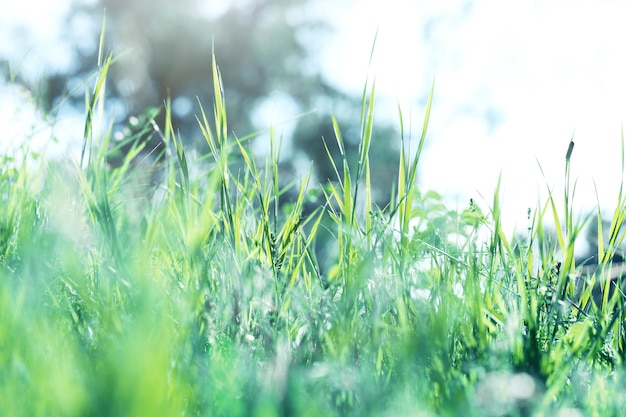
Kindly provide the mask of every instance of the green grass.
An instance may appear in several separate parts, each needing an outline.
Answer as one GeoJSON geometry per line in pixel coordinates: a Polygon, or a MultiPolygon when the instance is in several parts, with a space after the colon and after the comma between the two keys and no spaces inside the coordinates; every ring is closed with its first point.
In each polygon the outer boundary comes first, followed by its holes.
{"type": "MultiPolygon", "coordinates": [[[[375,87],[367,83],[364,88],[358,166],[349,166],[347,157],[333,162],[338,180],[325,184],[313,184],[309,173],[291,185],[297,197],[288,203],[276,169],[281,143],[271,134],[267,159],[258,162],[247,148],[247,139],[230,134],[218,66],[212,62],[216,110],[210,116],[199,102],[198,126],[211,152],[197,157],[186,151],[170,120],[159,132],[169,147],[158,183],[150,185],[133,164],[143,158],[139,142],[116,170],[106,166],[111,135],[100,141],[94,129],[106,74],[113,59],[102,59],[92,93],[86,98],[85,144],[79,162],[38,160],[34,164],[3,154],[0,166],[0,414],[8,416],[497,416],[620,416],[625,402],[625,337],[623,296],[607,287],[599,300],[591,296],[597,281],[601,282],[622,239],[626,200],[619,189],[609,237],[599,249],[601,265],[597,273],[575,280],[574,244],[586,222],[602,222],[601,214],[577,222],[574,218],[575,185],[569,181],[570,150],[565,161],[566,185],[563,208],[551,197],[528,214],[531,225],[524,236],[506,236],[502,231],[498,184],[491,207],[481,207],[472,201],[460,212],[448,210],[437,193],[416,187],[419,157],[426,138],[434,86],[429,98],[417,152],[410,151],[399,111],[402,148],[397,180],[386,208],[375,207],[370,196],[370,178],[377,174],[369,162],[369,144],[377,138],[373,134],[375,87]],[[549,233],[547,224],[556,224],[556,234],[549,233]],[[313,212],[304,208],[319,203],[313,212]]],[[[338,147],[344,150],[340,125],[333,119],[338,147]]]]}

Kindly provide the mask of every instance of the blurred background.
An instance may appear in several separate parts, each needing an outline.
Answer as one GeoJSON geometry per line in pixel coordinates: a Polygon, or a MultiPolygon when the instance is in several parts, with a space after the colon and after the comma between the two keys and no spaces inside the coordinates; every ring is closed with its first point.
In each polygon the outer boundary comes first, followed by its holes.
{"type": "Polygon", "coordinates": [[[257,131],[251,146],[261,157],[268,150],[269,125],[283,141],[281,169],[288,176],[297,176],[313,165],[317,184],[334,177],[321,138],[334,145],[330,114],[336,115],[350,154],[355,156],[358,145],[361,96],[368,72],[376,81],[375,133],[372,145],[372,174],[377,202],[384,205],[397,172],[400,141],[398,109],[404,114],[405,137],[415,144],[421,134],[425,105],[432,83],[436,84],[426,147],[420,163],[419,186],[439,192],[453,209],[468,207],[470,197],[486,210],[501,174],[505,224],[510,231],[527,227],[527,212],[552,189],[558,198],[563,194],[565,155],[570,139],[576,143],[572,158],[572,176],[577,182],[575,203],[582,215],[598,204],[609,212],[615,208],[622,174],[621,149],[622,128],[626,113],[626,24],[626,3],[619,1],[544,1],[508,2],[481,0],[410,1],[333,0],[49,0],[0,1],[0,147],[11,150],[28,137],[33,148],[53,156],[76,154],[82,141],[85,90],[96,67],[100,30],[106,13],[106,48],[119,56],[108,79],[106,115],[117,132],[133,117],[171,97],[175,125],[185,142],[202,154],[206,145],[195,122],[199,99],[208,111],[212,103],[211,52],[213,43],[223,78],[230,130],[240,138],[257,131]],[[377,32],[378,36],[370,69],[370,52],[377,32]]]}

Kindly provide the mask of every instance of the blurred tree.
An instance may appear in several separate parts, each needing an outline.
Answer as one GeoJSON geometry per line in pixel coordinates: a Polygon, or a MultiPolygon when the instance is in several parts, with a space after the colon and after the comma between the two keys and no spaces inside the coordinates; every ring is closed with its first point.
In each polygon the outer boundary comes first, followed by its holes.
{"type": "MultiPolygon", "coordinates": [[[[129,116],[141,114],[148,108],[161,106],[166,98],[172,98],[174,123],[186,143],[203,149],[206,145],[200,136],[195,116],[198,112],[197,100],[201,101],[208,113],[212,113],[211,51],[214,43],[217,60],[223,77],[230,130],[240,137],[265,127],[269,120],[259,121],[259,110],[279,96],[285,98],[272,122],[278,123],[301,115],[291,137],[284,138],[292,144],[289,148],[313,161],[320,182],[335,178],[322,142],[323,136],[334,155],[339,156],[329,114],[333,111],[345,133],[347,153],[356,157],[360,116],[360,99],[347,96],[325,81],[315,61],[315,48],[321,48],[333,30],[314,13],[321,3],[304,0],[249,0],[210,2],[199,0],[103,0],[88,2],[74,0],[76,6],[68,16],[68,27],[74,27],[77,16],[91,20],[90,32],[73,33],[77,37],[98,39],[102,14],[106,8],[107,45],[119,58],[112,68],[107,87],[108,103],[112,104],[117,123],[123,125],[129,116]]],[[[93,69],[97,53],[96,42],[92,42],[93,48],[77,47],[78,61],[70,73],[49,74],[45,82],[45,107],[51,110],[67,97],[78,79],[83,79],[93,69]]],[[[389,192],[391,182],[397,171],[397,146],[391,146],[393,130],[384,126],[376,131],[372,146],[372,179],[380,197],[389,192]]],[[[83,90],[78,90],[69,98],[82,107],[83,90]]],[[[159,146],[159,135],[152,135],[147,150],[159,146]]],[[[330,0],[322,7],[333,8],[330,0]]],[[[287,162],[297,160],[289,154],[287,162]]]]}

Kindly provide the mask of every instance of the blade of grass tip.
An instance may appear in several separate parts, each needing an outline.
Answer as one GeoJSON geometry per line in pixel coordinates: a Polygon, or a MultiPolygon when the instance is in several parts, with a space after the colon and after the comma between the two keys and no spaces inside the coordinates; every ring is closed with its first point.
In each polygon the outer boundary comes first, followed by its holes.
{"type": "Polygon", "coordinates": [[[398,103],[397,106],[398,115],[400,132],[401,142],[402,143],[404,143],[404,130],[403,115],[400,103],[398,103]]]}
{"type": "Polygon", "coordinates": [[[100,70],[97,78],[93,93],[90,95],[86,92],[86,113],[87,111],[84,133],[84,138],[81,153],[81,167],[85,163],[85,152],[88,151],[87,161],[89,165],[91,161],[91,156],[93,148],[93,135],[94,127],[97,119],[102,120],[102,108],[104,97],[104,93],[105,81],[109,64],[111,60],[111,55],[109,55],[104,65],[100,70]]]}
{"type": "Polygon", "coordinates": [[[97,65],[99,68],[102,62],[105,36],[106,20],[106,7],[104,10],[102,24],[101,35],[100,33],[98,52],[97,65]]]}
{"type": "MultiPolygon", "coordinates": [[[[355,183],[355,189],[353,199],[356,202],[358,197],[360,181],[364,173],[366,164],[369,162],[369,152],[371,144],[373,129],[374,101],[375,103],[375,81],[372,86],[367,109],[367,114],[365,120],[365,125],[362,129],[363,135],[360,140],[359,147],[359,160],[357,170],[357,175],[355,183]]],[[[355,218],[356,207],[356,203],[355,203],[352,208],[351,218],[355,218]]]]}
{"type": "Polygon", "coordinates": [[[311,176],[312,171],[310,169],[301,181],[300,189],[292,210],[291,211],[283,228],[279,234],[283,245],[290,243],[290,239],[300,226],[303,220],[302,213],[306,192],[311,176]]]}
{"type": "MultiPolygon", "coordinates": [[[[323,144],[332,167],[335,172],[338,181],[341,189],[345,188],[344,187],[342,179],[338,171],[338,169],[329,149],[324,138],[322,138],[323,144]]],[[[333,184],[329,182],[329,186],[331,190],[331,194],[333,195],[336,202],[339,206],[341,212],[343,212],[343,199],[341,198],[336,190],[336,188],[333,184]]],[[[333,199],[324,191],[327,202],[332,211],[334,206],[332,202],[333,199]]]]}
{"type": "MultiPolygon", "coordinates": [[[[322,279],[317,260],[317,258],[312,250],[313,242],[315,241],[320,224],[322,219],[324,215],[324,210],[318,209],[319,213],[315,219],[306,239],[305,247],[303,252],[305,253],[310,265],[312,266],[316,276],[319,282],[322,283],[322,279]]],[[[311,289],[308,287],[309,297],[310,295],[311,289]]],[[[315,212],[308,218],[312,219],[315,212]]],[[[308,219],[304,221],[308,223],[308,219]]]]}
{"type": "Polygon", "coordinates": [[[249,172],[253,174],[255,185],[260,191],[260,176],[257,171],[256,164],[252,158],[251,159],[248,153],[239,140],[236,141],[239,148],[241,154],[244,160],[246,166],[249,172]]]}
{"type": "Polygon", "coordinates": [[[621,142],[622,160],[622,174],[619,185],[619,192],[617,196],[617,204],[611,222],[611,232],[615,231],[615,240],[611,239],[615,245],[616,248],[620,246],[624,238],[624,232],[618,237],[620,231],[626,217],[626,203],[624,200],[624,171],[625,155],[626,157],[624,146],[624,127],[622,126],[621,142]],[[617,227],[613,227],[614,223],[617,227]]]}
{"type": "Polygon", "coordinates": [[[610,230],[609,240],[608,245],[611,255],[613,255],[618,247],[620,246],[624,238],[624,233],[619,234],[622,229],[626,214],[623,206],[618,207],[614,210],[614,214],[611,221],[610,230]]]}
{"type": "MultiPolygon", "coordinates": [[[[212,130],[201,102],[198,98],[199,107],[201,111],[202,121],[196,116],[201,131],[211,151],[215,162],[219,168],[221,206],[224,213],[227,224],[232,226],[232,203],[230,199],[228,189],[229,179],[227,159],[227,147],[222,143],[213,135],[212,130]]],[[[235,238],[232,234],[232,229],[228,229],[228,232],[231,233],[231,238],[235,238]]]]}
{"type": "Polygon", "coordinates": [[[227,139],[227,122],[225,105],[224,100],[223,86],[221,74],[216,62],[215,51],[215,47],[213,42],[212,49],[212,68],[213,82],[215,105],[215,113],[216,131],[218,142],[221,143],[227,139]]]}
{"type": "Polygon", "coordinates": [[[209,122],[206,113],[202,104],[198,97],[197,99],[199,106],[202,119],[201,121],[196,115],[196,119],[207,144],[211,152],[216,163],[219,163],[219,156],[218,147],[209,122]]]}
{"type": "MultiPolygon", "coordinates": [[[[333,131],[335,135],[336,141],[339,148],[340,154],[344,159],[345,157],[345,153],[344,144],[340,128],[339,127],[336,117],[332,113],[331,115],[331,119],[333,127],[333,131]]],[[[339,175],[337,170],[335,169],[337,173],[338,179],[341,180],[341,178],[339,175]]],[[[328,148],[326,148],[329,155],[328,148]]],[[[332,161],[334,166],[334,161],[330,160],[332,161]]]]}
{"type": "MultiPolygon", "coordinates": [[[[538,242],[539,258],[541,263],[544,267],[551,268],[550,262],[553,262],[554,254],[554,249],[551,248],[546,244],[548,240],[546,236],[546,233],[544,225],[544,220],[550,206],[549,202],[544,203],[542,208],[540,201],[538,201],[537,206],[540,209],[537,222],[533,226],[531,235],[532,237],[532,242],[538,242]]],[[[531,246],[528,250],[532,250],[531,246]]]]}
{"type": "MultiPolygon", "coordinates": [[[[527,264],[527,275],[531,277],[533,273],[535,252],[534,251],[534,244],[537,234],[537,229],[541,227],[541,223],[540,214],[535,211],[532,215],[532,220],[528,230],[528,241],[526,251],[525,250],[528,261],[527,264]]],[[[530,218],[531,210],[529,209],[528,213],[530,218]]],[[[540,207],[538,202],[537,207],[540,207]]]]}
{"type": "Polygon", "coordinates": [[[364,131],[366,115],[366,107],[370,74],[372,67],[373,58],[378,35],[378,29],[377,29],[373,40],[368,64],[368,68],[366,73],[366,77],[362,94],[361,107],[361,112],[360,129],[361,127],[360,137],[363,138],[364,136],[364,131]]]}
{"type": "Polygon", "coordinates": [[[435,85],[435,80],[433,77],[433,80],[430,91],[428,96],[423,124],[422,132],[420,138],[419,144],[412,164],[410,176],[411,177],[409,185],[410,187],[414,186],[417,173],[417,167],[420,156],[423,149],[428,128],[434,93],[435,85]]]}
{"type": "Polygon", "coordinates": [[[622,127],[621,144],[621,153],[622,173],[620,183],[616,208],[611,223],[611,228],[610,247],[615,248],[619,247],[622,243],[626,231],[621,234],[619,233],[622,228],[626,215],[626,209],[623,195],[624,177],[625,154],[623,129],[622,127]]]}
{"type": "Polygon", "coordinates": [[[555,230],[557,237],[557,241],[562,251],[565,247],[564,235],[563,234],[562,225],[554,199],[552,190],[550,188],[546,177],[543,169],[538,159],[536,159],[539,169],[545,182],[548,194],[548,202],[547,202],[550,206],[553,218],[555,230]]]}
{"type": "MultiPolygon", "coordinates": [[[[117,192],[123,181],[130,176],[130,166],[133,160],[138,157],[141,151],[145,146],[145,142],[141,143],[135,142],[131,148],[126,154],[120,167],[112,172],[109,188],[109,192],[117,192]]],[[[98,157],[101,158],[105,158],[104,154],[98,157]]],[[[106,143],[103,148],[107,147],[106,143]]]]}
{"type": "MultiPolygon", "coordinates": [[[[236,143],[244,160],[245,165],[248,171],[251,175],[253,179],[254,189],[260,206],[261,214],[258,224],[257,234],[265,253],[267,254],[269,262],[275,266],[274,260],[276,256],[274,244],[275,243],[272,234],[272,227],[269,215],[269,207],[271,196],[271,190],[267,190],[267,178],[265,181],[266,187],[261,186],[261,176],[258,171],[254,158],[251,158],[248,151],[244,147],[239,138],[235,137],[236,143]]],[[[270,162],[266,159],[266,172],[270,162]]],[[[275,229],[273,233],[276,234],[275,229]]]]}
{"type": "MultiPolygon", "coordinates": [[[[404,128],[403,115],[400,103],[398,103],[397,108],[399,124],[401,145],[400,152],[399,164],[398,189],[399,193],[401,188],[404,193],[404,183],[405,177],[404,173],[406,169],[406,148],[407,144],[405,139],[404,128]]],[[[399,200],[400,202],[400,195],[399,200]]]]}
{"type": "Polygon", "coordinates": [[[568,148],[566,154],[566,163],[569,163],[573,150],[575,144],[573,141],[573,136],[568,146],[568,148]]]}
{"type": "Polygon", "coordinates": [[[596,195],[597,221],[597,256],[598,262],[604,263],[605,257],[604,241],[603,232],[603,224],[598,192],[596,184],[594,179],[593,183],[594,185],[594,190],[596,195]]]}
{"type": "Polygon", "coordinates": [[[274,228],[274,232],[276,235],[276,219],[278,219],[280,192],[278,165],[282,140],[282,138],[277,147],[276,148],[274,132],[274,127],[270,125],[270,152],[272,175],[272,181],[274,204],[273,210],[274,222],[273,221],[274,228]]]}
{"type": "Polygon", "coordinates": [[[168,96],[164,103],[165,111],[165,121],[164,132],[162,138],[165,143],[166,150],[169,146],[170,138],[174,136],[174,130],[172,121],[171,102],[171,98],[168,93],[168,96]]]}
{"type": "Polygon", "coordinates": [[[215,137],[211,133],[211,129],[201,105],[203,120],[204,124],[200,123],[201,129],[203,134],[209,143],[212,153],[221,171],[221,188],[220,197],[223,210],[231,239],[234,241],[236,250],[238,249],[237,231],[239,219],[233,217],[236,210],[230,197],[229,186],[228,150],[227,135],[227,121],[222,80],[220,72],[216,62],[214,40],[212,46],[212,70],[214,94],[214,105],[215,137]]]}
{"type": "Polygon", "coordinates": [[[406,196],[406,188],[405,184],[406,178],[406,161],[405,148],[403,145],[400,150],[400,154],[398,172],[398,181],[397,200],[395,203],[397,206],[399,211],[400,221],[404,215],[404,207],[403,203],[406,196]]]}
{"type": "MultiPolygon", "coordinates": [[[[163,139],[166,143],[166,152],[171,152],[169,147],[169,143],[172,137],[175,137],[174,131],[174,127],[172,124],[171,114],[172,108],[170,99],[168,96],[165,106],[165,123],[163,139]]],[[[167,186],[168,190],[172,190],[176,182],[175,177],[174,158],[167,158],[168,170],[167,169],[168,175],[167,186]]],[[[176,143],[174,143],[174,150],[178,159],[178,153],[176,150],[176,143]]]]}
{"type": "Polygon", "coordinates": [[[435,81],[434,78],[428,97],[425,112],[422,131],[418,147],[414,156],[412,162],[408,175],[409,179],[405,186],[404,214],[402,228],[402,236],[406,236],[409,229],[410,213],[412,209],[413,192],[417,176],[417,168],[421,153],[424,145],[429,122],[435,85],[435,81]]]}
{"type": "MultiPolygon", "coordinates": [[[[609,231],[609,238],[605,245],[609,246],[605,249],[604,231],[601,208],[596,184],[594,180],[594,188],[596,196],[597,218],[597,241],[598,249],[597,258],[600,265],[604,265],[608,263],[615,252],[616,248],[620,246],[623,239],[623,234],[620,239],[619,231],[621,230],[626,214],[622,206],[618,205],[614,211],[611,220],[609,231]]],[[[620,184],[620,194],[619,201],[621,201],[622,186],[620,184]]]]}
{"type": "MultiPolygon", "coordinates": [[[[351,186],[351,175],[348,163],[342,136],[338,123],[334,115],[331,115],[332,122],[335,135],[342,159],[343,169],[343,178],[338,176],[343,193],[341,205],[343,209],[342,213],[344,217],[344,221],[346,221],[351,225],[353,221],[352,215],[353,211],[352,193],[351,186]]],[[[332,161],[332,156],[329,155],[332,161]]]]}
{"type": "Polygon", "coordinates": [[[565,156],[565,180],[564,203],[565,227],[565,233],[567,240],[563,249],[564,255],[562,273],[559,280],[558,290],[561,294],[567,281],[566,274],[573,274],[575,271],[574,243],[577,232],[574,230],[572,201],[576,186],[576,180],[572,186],[571,181],[571,158],[574,148],[573,133],[565,156]]]}
{"type": "Polygon", "coordinates": [[[190,182],[189,179],[189,173],[187,161],[181,136],[174,134],[173,139],[174,137],[174,142],[176,150],[178,163],[182,174],[184,187],[184,191],[189,191],[190,182]]]}
{"type": "MultiPolygon", "coordinates": [[[[91,161],[91,156],[93,125],[95,102],[95,94],[91,94],[88,89],[85,89],[85,127],[83,131],[83,145],[80,154],[80,166],[83,167],[85,162],[85,153],[88,152],[87,157],[87,161],[91,161]]],[[[97,80],[96,83],[97,86],[97,80]]]]}
{"type": "Polygon", "coordinates": [[[361,138],[359,149],[359,164],[357,174],[357,181],[359,180],[363,173],[365,162],[369,156],[369,151],[371,143],[373,128],[374,105],[375,99],[375,80],[372,86],[365,120],[365,124],[362,128],[363,135],[361,138]]]}
{"type": "Polygon", "coordinates": [[[344,156],[343,160],[344,174],[344,178],[343,199],[344,213],[343,213],[345,221],[347,221],[350,226],[354,225],[354,218],[355,209],[354,211],[355,202],[352,197],[352,187],[351,176],[347,160],[344,156]]]}
{"type": "MultiPolygon", "coordinates": [[[[491,249],[492,255],[495,255],[496,249],[505,250],[508,255],[512,254],[512,251],[502,227],[500,196],[502,174],[499,175],[494,195],[493,202],[492,216],[495,228],[491,249]]],[[[500,256],[504,255],[501,251],[500,256]]]]}
{"type": "MultiPolygon", "coordinates": [[[[281,190],[279,178],[279,162],[283,141],[283,136],[281,135],[278,142],[278,145],[276,145],[274,125],[270,126],[270,154],[271,158],[272,192],[272,197],[274,202],[273,207],[273,229],[275,236],[277,233],[278,221],[281,196],[292,186],[288,184],[283,190],[281,190]]],[[[296,184],[295,178],[292,184],[296,184]]],[[[307,188],[308,186],[308,179],[307,181],[307,188]]],[[[311,170],[312,166],[308,169],[311,170]]]]}
{"type": "Polygon", "coordinates": [[[330,182],[327,187],[322,188],[323,193],[326,201],[326,206],[329,214],[333,220],[337,223],[341,223],[341,216],[337,212],[333,203],[333,199],[339,206],[339,211],[343,214],[343,204],[339,193],[335,186],[330,182]]]}
{"type": "MultiPolygon", "coordinates": [[[[87,115],[85,124],[83,144],[81,154],[80,167],[84,166],[84,158],[87,145],[89,148],[89,152],[88,159],[91,160],[92,135],[95,101],[99,95],[98,93],[100,82],[102,79],[102,68],[108,69],[109,62],[107,63],[103,62],[104,46],[106,27],[106,9],[103,15],[102,26],[99,41],[97,63],[98,68],[100,68],[100,74],[96,83],[96,88],[90,100],[87,90],[86,93],[86,113],[87,115]]],[[[107,61],[110,61],[112,55],[108,55],[107,61]]]]}
{"type": "Polygon", "coordinates": [[[98,87],[98,91],[94,94],[94,98],[96,102],[96,116],[93,123],[96,127],[97,138],[100,138],[101,134],[104,124],[104,109],[106,90],[106,86],[108,71],[113,60],[113,56],[111,52],[107,57],[103,66],[101,70],[101,75],[99,78],[98,87]]]}
{"type": "Polygon", "coordinates": [[[172,138],[173,145],[176,156],[178,162],[178,166],[181,172],[182,176],[184,191],[189,190],[189,173],[187,161],[181,136],[175,133],[173,127],[171,115],[171,99],[168,97],[165,102],[165,133],[161,136],[165,144],[166,152],[169,152],[169,146],[170,138],[172,138]]]}
{"type": "MultiPolygon", "coordinates": [[[[406,179],[406,144],[404,136],[404,128],[402,111],[399,102],[398,105],[398,113],[400,130],[401,145],[399,159],[397,200],[394,204],[397,208],[399,210],[400,224],[403,224],[404,211],[404,207],[403,203],[406,193],[405,181],[406,179]]],[[[395,211],[393,207],[391,211],[395,211]]]]}
{"type": "MultiPolygon", "coordinates": [[[[369,102],[368,100],[368,94],[370,75],[378,34],[377,28],[372,44],[367,71],[362,94],[361,105],[360,135],[359,150],[359,157],[357,169],[357,173],[353,200],[356,201],[358,195],[359,183],[364,171],[364,160],[368,157],[369,147],[371,140],[371,133],[373,117],[374,86],[372,86],[369,102]]],[[[351,224],[355,216],[356,204],[345,205],[350,211],[344,214],[351,224]]],[[[347,165],[344,154],[344,172],[349,172],[349,170],[346,171],[347,165]]],[[[350,185],[347,189],[348,194],[352,192],[350,185]]],[[[346,194],[346,188],[344,188],[344,195],[346,194]]],[[[351,178],[347,180],[351,182],[351,178]]]]}
{"type": "Polygon", "coordinates": [[[574,147],[573,134],[567,150],[565,161],[565,192],[564,199],[565,211],[565,219],[566,223],[565,226],[566,234],[570,234],[573,224],[572,214],[570,208],[570,162],[572,153],[574,147]]]}

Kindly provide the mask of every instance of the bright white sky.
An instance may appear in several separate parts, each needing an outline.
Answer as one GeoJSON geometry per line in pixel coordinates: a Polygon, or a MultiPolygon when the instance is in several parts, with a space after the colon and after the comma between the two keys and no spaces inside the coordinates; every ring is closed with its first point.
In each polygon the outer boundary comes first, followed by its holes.
{"type": "MultiPolygon", "coordinates": [[[[563,192],[564,157],[570,138],[574,135],[575,147],[572,160],[572,176],[578,180],[576,205],[588,210],[596,206],[594,180],[597,187],[601,205],[610,211],[614,208],[621,176],[621,134],[626,115],[626,58],[623,43],[626,38],[626,3],[618,0],[563,0],[511,2],[492,0],[441,0],[426,2],[407,0],[355,0],[341,3],[330,17],[341,29],[336,37],[319,46],[320,62],[327,77],[341,87],[357,93],[362,91],[374,34],[379,31],[372,70],[376,78],[378,99],[377,117],[396,117],[397,103],[402,106],[406,127],[412,121],[412,136],[417,138],[421,131],[425,99],[434,78],[436,85],[426,150],[421,161],[421,186],[444,194],[451,205],[464,208],[471,196],[485,209],[489,206],[501,171],[506,225],[524,228],[527,208],[534,208],[541,191],[544,202],[546,186],[552,187],[559,197],[563,192]],[[545,172],[546,180],[542,180],[539,163],[545,172]]],[[[49,1],[23,0],[18,3],[0,0],[0,39],[14,39],[16,32],[6,32],[19,25],[32,29],[25,43],[34,46],[25,52],[21,43],[0,43],[0,54],[42,61],[36,68],[60,68],[71,64],[62,58],[67,46],[56,41],[64,28],[55,22],[65,11],[66,0],[49,1]]],[[[33,125],[37,119],[15,105],[25,99],[24,92],[4,89],[0,107],[0,124],[5,138],[20,137],[24,131],[15,122],[22,119],[33,125]]],[[[66,126],[76,129],[79,138],[82,123],[67,116],[66,126]]],[[[40,138],[49,137],[49,131],[43,131],[40,138]]],[[[9,146],[6,139],[0,146],[9,146]]]]}
{"type": "Polygon", "coordinates": [[[527,208],[535,208],[540,191],[544,202],[548,185],[560,197],[563,193],[565,155],[572,134],[576,143],[572,159],[572,177],[578,181],[575,204],[582,210],[597,207],[594,186],[595,181],[601,206],[611,211],[615,208],[621,177],[621,134],[626,115],[626,50],[622,47],[626,36],[626,3],[618,1],[540,1],[508,2],[492,0],[419,2],[405,0],[375,1],[361,0],[354,7],[345,9],[337,20],[351,23],[343,35],[326,50],[326,69],[339,85],[357,92],[362,90],[372,40],[377,27],[379,32],[375,54],[376,89],[389,101],[379,102],[380,111],[390,110],[392,117],[399,101],[406,120],[411,114],[414,138],[420,135],[424,100],[435,77],[435,92],[426,150],[421,161],[421,186],[443,193],[452,205],[464,208],[471,196],[481,205],[481,194],[490,205],[498,177],[501,172],[506,224],[524,229],[527,208]],[[424,40],[423,31],[429,32],[429,39],[424,40]],[[542,178],[539,163],[547,179],[542,178]],[[463,10],[464,3],[472,5],[463,10]]]}

